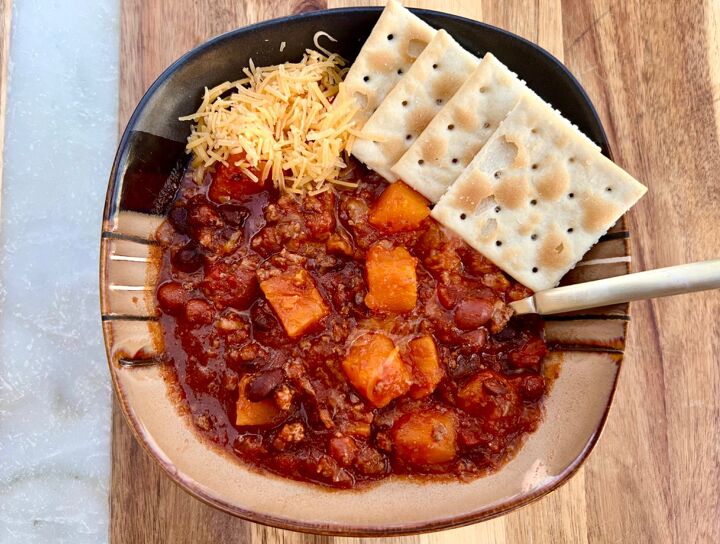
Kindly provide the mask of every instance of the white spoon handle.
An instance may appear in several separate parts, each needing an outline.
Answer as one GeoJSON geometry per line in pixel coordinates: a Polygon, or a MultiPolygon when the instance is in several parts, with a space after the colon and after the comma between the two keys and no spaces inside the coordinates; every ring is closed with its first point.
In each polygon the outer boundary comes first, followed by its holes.
{"type": "Polygon", "coordinates": [[[532,296],[510,304],[516,314],[536,313],[546,315],[609,305],[624,302],[720,288],[720,259],[657,269],[541,291],[532,296]]]}

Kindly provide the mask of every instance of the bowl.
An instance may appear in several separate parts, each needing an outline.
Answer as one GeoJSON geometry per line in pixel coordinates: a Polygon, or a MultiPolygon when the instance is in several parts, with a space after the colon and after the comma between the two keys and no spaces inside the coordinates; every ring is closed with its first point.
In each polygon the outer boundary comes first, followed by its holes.
{"type": "MultiPolygon", "coordinates": [[[[152,238],[172,200],[187,160],[183,147],[191,126],[177,118],[196,110],[204,87],[236,79],[251,57],[256,65],[268,65],[299,58],[318,30],[328,31],[338,40],[336,50],[352,61],[379,16],[380,8],[352,8],[317,12],[266,22],[230,32],[207,42],[181,57],[154,82],[138,105],[122,136],[109,181],[101,239],[100,288],[103,329],[111,376],[119,403],[135,436],[172,479],[196,497],[231,514],[256,522],[294,530],[335,535],[393,535],[435,530],[486,520],[531,502],[565,483],[584,461],[598,439],[612,401],[623,352],[628,316],[627,304],[546,318],[546,336],[551,349],[545,364],[558,364],[559,375],[546,401],[545,419],[516,456],[497,473],[466,483],[450,481],[420,481],[393,477],[363,490],[333,491],[250,469],[200,439],[172,399],[156,357],[163,350],[154,298],[160,250],[152,238]]],[[[534,44],[505,31],[473,20],[432,11],[414,10],[432,26],[447,30],[461,45],[479,56],[490,50],[609,154],[608,143],[595,109],[577,81],[559,61],[534,44]]],[[[562,281],[572,283],[629,273],[628,235],[622,219],[562,281]]]]}

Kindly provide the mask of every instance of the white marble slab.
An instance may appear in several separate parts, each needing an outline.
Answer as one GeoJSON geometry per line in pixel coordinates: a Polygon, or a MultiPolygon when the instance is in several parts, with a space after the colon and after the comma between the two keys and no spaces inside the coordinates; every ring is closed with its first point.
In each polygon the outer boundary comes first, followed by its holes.
{"type": "Polygon", "coordinates": [[[0,543],[99,542],[107,541],[110,419],[111,392],[101,336],[98,295],[98,255],[102,205],[117,138],[117,121],[119,5],[117,0],[16,0],[13,9],[9,95],[6,123],[5,173],[0,216],[0,543]]]}

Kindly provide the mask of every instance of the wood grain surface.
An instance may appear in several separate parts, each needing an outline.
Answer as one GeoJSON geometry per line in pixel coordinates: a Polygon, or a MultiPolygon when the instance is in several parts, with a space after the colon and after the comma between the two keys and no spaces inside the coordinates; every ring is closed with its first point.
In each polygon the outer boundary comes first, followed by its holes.
{"type": "MultiPolygon", "coordinates": [[[[556,0],[541,1],[419,0],[406,4],[456,13],[494,24],[524,36],[546,48],[563,60],[582,82],[599,111],[612,144],[617,162],[649,186],[650,192],[630,214],[635,269],[654,268],[720,256],[720,1],[556,0]]],[[[584,466],[569,483],[542,500],[499,519],[464,528],[421,536],[381,539],[401,543],[488,543],[720,542],[720,291],[635,303],[627,354],[614,404],[601,441],[584,466]]],[[[113,415],[113,460],[111,506],[111,538],[113,543],[347,543],[359,540],[303,535],[244,522],[205,506],[174,485],[136,443],[116,406],[113,415]]],[[[213,35],[260,20],[306,11],[348,5],[368,5],[368,1],[325,0],[122,0],[120,122],[122,128],[142,93],[162,70],[185,51],[213,35]]]]}

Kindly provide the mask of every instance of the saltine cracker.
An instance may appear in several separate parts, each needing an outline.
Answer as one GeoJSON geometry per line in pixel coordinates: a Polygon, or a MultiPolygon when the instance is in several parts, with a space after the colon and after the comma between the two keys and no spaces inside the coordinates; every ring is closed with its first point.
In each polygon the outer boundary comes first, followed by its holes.
{"type": "Polygon", "coordinates": [[[577,129],[548,104],[540,100],[525,97],[515,106],[481,150],[434,207],[431,215],[442,224],[459,234],[470,245],[514,278],[535,291],[553,288],[611,226],[646,192],[646,188],[606,157],[577,129]]]}
{"type": "Polygon", "coordinates": [[[360,137],[353,144],[352,153],[361,161],[391,182],[398,179],[390,169],[435,116],[457,91],[467,77],[479,63],[479,59],[464,49],[445,30],[440,30],[412,65],[405,75],[390,92],[364,126],[360,137]]]}

